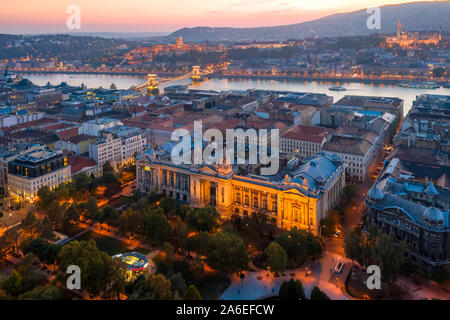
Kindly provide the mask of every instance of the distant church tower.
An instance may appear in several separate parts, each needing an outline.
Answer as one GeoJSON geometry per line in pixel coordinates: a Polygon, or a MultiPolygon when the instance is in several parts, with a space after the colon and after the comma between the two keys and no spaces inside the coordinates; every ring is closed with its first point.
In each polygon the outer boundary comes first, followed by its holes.
{"type": "Polygon", "coordinates": [[[402,23],[401,25],[400,19],[399,19],[397,27],[397,38],[400,38],[401,37],[401,33],[402,23]]]}
{"type": "Polygon", "coordinates": [[[177,47],[182,47],[183,45],[183,41],[181,36],[180,35],[177,39],[176,43],[177,47]]]}

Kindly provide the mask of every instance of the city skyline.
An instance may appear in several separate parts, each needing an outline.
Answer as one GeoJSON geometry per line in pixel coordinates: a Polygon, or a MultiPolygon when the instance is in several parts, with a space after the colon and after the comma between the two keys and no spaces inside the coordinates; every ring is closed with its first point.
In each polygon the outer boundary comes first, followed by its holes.
{"type": "Polygon", "coordinates": [[[40,7],[31,6],[31,0],[19,0],[12,3],[5,3],[0,14],[0,33],[27,34],[50,33],[89,32],[155,32],[168,33],[184,27],[208,26],[213,27],[250,27],[284,25],[304,22],[321,18],[332,14],[355,11],[369,7],[414,2],[419,1],[399,0],[364,1],[350,0],[343,1],[331,0],[322,0],[318,2],[309,3],[285,0],[242,0],[211,1],[204,3],[200,0],[170,0],[162,2],[149,2],[138,0],[133,0],[126,2],[101,0],[93,2],[82,0],[76,2],[47,0],[42,0],[40,7]],[[70,30],[65,26],[69,15],[66,11],[71,4],[79,7],[81,11],[81,30],[70,30]],[[174,6],[180,9],[174,12],[174,6]]]}

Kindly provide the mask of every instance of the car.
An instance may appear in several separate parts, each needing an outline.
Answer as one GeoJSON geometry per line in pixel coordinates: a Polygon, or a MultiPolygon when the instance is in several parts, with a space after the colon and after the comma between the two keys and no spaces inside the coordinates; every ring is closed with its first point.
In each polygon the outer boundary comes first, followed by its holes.
{"type": "Polygon", "coordinates": [[[343,262],[339,260],[335,267],[334,271],[337,273],[341,273],[343,269],[344,265],[344,263],[343,262]]]}

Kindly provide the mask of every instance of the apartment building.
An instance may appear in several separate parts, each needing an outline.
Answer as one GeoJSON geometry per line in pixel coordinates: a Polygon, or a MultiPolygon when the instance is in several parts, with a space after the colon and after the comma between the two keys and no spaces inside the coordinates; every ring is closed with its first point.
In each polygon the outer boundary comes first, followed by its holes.
{"type": "Polygon", "coordinates": [[[67,158],[60,149],[52,150],[43,147],[20,156],[8,163],[8,189],[11,197],[21,201],[34,202],[38,191],[42,187],[47,186],[51,189],[55,188],[63,183],[71,181],[71,167],[68,163],[67,158]]]}

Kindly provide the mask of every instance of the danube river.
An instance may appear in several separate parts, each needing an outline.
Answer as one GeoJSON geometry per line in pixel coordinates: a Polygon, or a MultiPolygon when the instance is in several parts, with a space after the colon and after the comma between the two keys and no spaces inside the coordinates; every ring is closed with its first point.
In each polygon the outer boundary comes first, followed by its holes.
{"type": "MultiPolygon", "coordinates": [[[[168,85],[172,85],[176,83],[183,84],[189,84],[192,89],[203,89],[221,91],[230,90],[263,89],[282,91],[311,92],[316,93],[324,93],[334,97],[335,102],[344,96],[349,94],[356,95],[398,97],[404,100],[404,110],[406,114],[410,108],[417,95],[425,93],[432,94],[450,95],[450,88],[428,89],[402,88],[392,84],[378,84],[319,81],[262,80],[248,79],[214,79],[216,78],[197,83],[191,84],[190,80],[186,79],[161,85],[160,90],[168,85]],[[347,89],[347,91],[333,91],[327,90],[333,86],[341,86],[347,89]]],[[[141,76],[117,75],[89,74],[25,74],[23,75],[37,85],[44,85],[49,82],[52,84],[58,84],[64,81],[71,85],[79,85],[83,83],[88,87],[95,88],[99,87],[108,88],[113,82],[119,89],[127,89],[134,85],[142,83],[146,79],[141,76]]]]}

